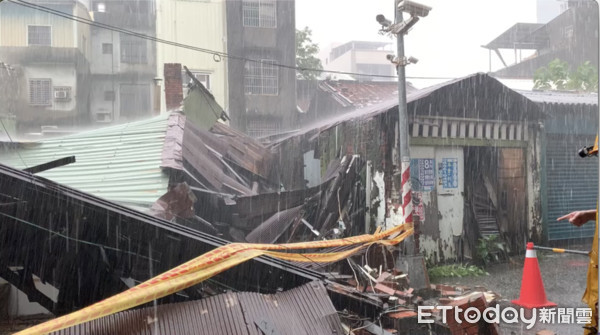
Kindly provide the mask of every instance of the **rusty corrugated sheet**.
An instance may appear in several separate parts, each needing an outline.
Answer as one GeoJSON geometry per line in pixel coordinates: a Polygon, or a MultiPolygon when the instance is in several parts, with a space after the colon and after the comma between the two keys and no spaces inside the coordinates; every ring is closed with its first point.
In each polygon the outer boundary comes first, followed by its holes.
{"type": "Polygon", "coordinates": [[[129,335],[133,334],[144,335],[173,334],[184,335],[188,334],[209,335],[219,334],[226,335],[262,335],[260,328],[273,329],[277,335],[319,335],[344,334],[339,317],[322,282],[314,281],[291,290],[270,295],[249,292],[227,293],[200,300],[125,311],[53,333],[55,335],[102,334],[121,335],[129,335]]]}
{"type": "Polygon", "coordinates": [[[272,166],[273,155],[270,150],[263,146],[260,142],[253,138],[221,123],[216,123],[211,130],[211,133],[216,134],[215,138],[221,142],[227,145],[224,155],[231,162],[245,169],[263,177],[268,178],[270,174],[270,169],[272,166]]]}
{"type": "MultiPolygon", "coordinates": [[[[398,86],[397,82],[367,82],[345,81],[342,80],[338,81],[325,81],[320,84],[319,88],[331,93],[333,97],[343,106],[350,104],[355,107],[359,108],[377,104],[398,96],[398,86]]],[[[407,94],[417,90],[407,83],[407,94]]]]}
{"type": "Polygon", "coordinates": [[[181,170],[183,169],[183,157],[182,148],[184,129],[186,121],[186,116],[177,112],[173,112],[169,115],[161,158],[162,160],[161,167],[166,168],[171,168],[181,170]]]}
{"type": "Polygon", "coordinates": [[[226,172],[229,168],[219,159],[218,155],[222,154],[220,150],[214,149],[205,143],[204,138],[209,138],[211,133],[198,129],[189,122],[187,122],[183,136],[183,155],[184,161],[190,165],[192,169],[200,175],[208,185],[206,186],[215,191],[226,193],[249,195],[253,193],[249,186],[244,184],[232,174],[226,172]]]}
{"type": "Polygon", "coordinates": [[[299,206],[297,207],[291,208],[277,213],[272,216],[261,224],[246,236],[246,241],[252,243],[275,243],[280,236],[288,229],[291,224],[301,219],[301,211],[304,206],[299,206]]]}
{"type": "Polygon", "coordinates": [[[263,295],[245,292],[238,294],[240,303],[244,310],[244,315],[247,322],[256,324],[264,321],[271,324],[275,334],[286,335],[319,335],[344,334],[339,318],[324,286],[321,282],[312,282],[295,289],[273,295],[263,295]]]}

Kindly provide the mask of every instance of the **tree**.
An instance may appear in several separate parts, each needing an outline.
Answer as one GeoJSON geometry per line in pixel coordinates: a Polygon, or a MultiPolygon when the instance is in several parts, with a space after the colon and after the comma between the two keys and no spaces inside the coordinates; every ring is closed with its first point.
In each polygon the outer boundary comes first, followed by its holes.
{"type": "Polygon", "coordinates": [[[574,73],[572,73],[566,86],[570,89],[582,90],[588,92],[598,92],[598,70],[592,65],[590,61],[586,61],[584,64],[580,65],[574,73]]]}
{"type": "Polygon", "coordinates": [[[301,69],[307,69],[305,70],[298,70],[297,77],[309,80],[313,80],[317,78],[320,72],[315,70],[322,70],[323,68],[320,60],[315,56],[319,51],[319,46],[315,43],[312,42],[312,32],[307,26],[302,30],[296,30],[296,66],[301,69]]]}
{"type": "Polygon", "coordinates": [[[562,90],[572,90],[590,92],[598,92],[598,70],[588,61],[578,67],[575,72],[569,73],[569,64],[557,58],[550,62],[548,66],[539,68],[534,75],[534,89],[551,90],[551,89],[562,90]]]}

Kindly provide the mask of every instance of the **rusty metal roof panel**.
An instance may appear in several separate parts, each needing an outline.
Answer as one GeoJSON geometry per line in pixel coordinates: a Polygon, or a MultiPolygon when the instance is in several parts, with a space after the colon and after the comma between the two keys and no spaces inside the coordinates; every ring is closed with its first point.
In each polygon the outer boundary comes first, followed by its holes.
{"type": "Polygon", "coordinates": [[[276,213],[253,230],[246,236],[246,241],[252,243],[275,243],[284,232],[295,222],[301,218],[301,211],[304,206],[298,206],[293,208],[287,209],[276,213]]]}
{"type": "MultiPolygon", "coordinates": [[[[398,97],[398,82],[360,82],[339,80],[341,81],[327,81],[320,83],[319,87],[324,90],[334,95],[338,95],[340,99],[340,104],[344,105],[348,103],[357,108],[374,105],[387,100],[398,97]]],[[[407,84],[407,92],[410,93],[417,90],[408,83],[407,84]]]]}
{"type": "Polygon", "coordinates": [[[194,126],[190,122],[186,122],[186,127],[183,136],[182,153],[184,162],[189,164],[196,173],[204,179],[210,189],[219,192],[249,195],[253,193],[249,186],[242,181],[234,174],[232,174],[227,165],[222,158],[223,155],[221,150],[211,147],[205,140],[211,137],[211,134],[194,126]],[[229,173],[224,172],[229,171],[229,173]]]}
{"type": "Polygon", "coordinates": [[[216,334],[229,335],[261,335],[265,333],[261,329],[270,329],[281,335],[319,335],[344,334],[340,320],[323,283],[315,281],[290,290],[270,295],[248,292],[230,292],[200,300],[125,311],[52,333],[54,335],[102,334],[128,335],[132,334],[147,335],[167,334],[196,335],[212,335],[216,334]]]}
{"type": "Polygon", "coordinates": [[[273,155],[270,150],[265,147],[257,140],[247,135],[221,123],[216,123],[211,130],[212,134],[216,135],[214,138],[222,142],[226,146],[222,152],[226,159],[245,169],[263,177],[268,178],[270,173],[270,169],[272,165],[273,155]]]}
{"type": "Polygon", "coordinates": [[[245,292],[239,293],[240,302],[243,307],[246,320],[250,323],[259,324],[263,322],[271,325],[273,330],[282,335],[327,335],[344,333],[336,311],[329,297],[326,289],[321,282],[312,282],[295,289],[273,295],[263,295],[245,292]],[[338,322],[331,322],[331,317],[338,322]]]}

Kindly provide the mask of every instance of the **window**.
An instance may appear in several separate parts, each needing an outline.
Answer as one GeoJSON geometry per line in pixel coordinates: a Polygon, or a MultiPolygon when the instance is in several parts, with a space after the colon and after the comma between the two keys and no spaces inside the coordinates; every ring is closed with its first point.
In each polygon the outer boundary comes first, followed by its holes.
{"type": "Polygon", "coordinates": [[[114,101],[115,99],[115,92],[113,91],[105,91],[104,94],[104,100],[107,101],[114,101]]]}
{"type": "Polygon", "coordinates": [[[98,2],[94,4],[95,9],[97,12],[104,13],[106,12],[106,4],[102,2],[98,2]]]}
{"type": "Polygon", "coordinates": [[[246,61],[245,67],[244,82],[245,94],[250,95],[256,94],[259,95],[278,95],[278,69],[275,65],[275,61],[273,60],[263,59],[259,61],[246,61]]]}
{"type": "Polygon", "coordinates": [[[242,5],[243,9],[243,25],[247,27],[276,28],[277,24],[276,15],[276,0],[244,0],[242,5]]]}
{"type": "MultiPolygon", "coordinates": [[[[194,71],[190,71],[198,81],[199,81],[203,84],[206,89],[210,90],[210,74],[202,72],[194,71]]],[[[191,80],[192,79],[188,76],[186,71],[182,71],[182,75],[183,85],[184,88],[187,87],[191,80]]]]}
{"type": "Polygon", "coordinates": [[[275,134],[281,131],[281,121],[277,118],[266,118],[263,117],[259,118],[250,118],[247,122],[247,134],[252,137],[257,138],[263,137],[275,134]]]}
{"type": "Polygon", "coordinates": [[[51,105],[52,98],[51,93],[51,79],[29,79],[29,101],[31,105],[46,106],[51,105]]]}
{"type": "Polygon", "coordinates": [[[120,48],[121,62],[125,63],[134,64],[147,64],[148,61],[147,56],[147,51],[146,40],[137,37],[121,34],[120,37],[120,48]]]}
{"type": "Polygon", "coordinates": [[[113,47],[112,43],[103,43],[102,46],[102,53],[105,54],[112,54],[113,52],[113,47]]]}
{"type": "Polygon", "coordinates": [[[41,26],[29,25],[28,28],[28,45],[51,46],[51,26],[41,26]]]}

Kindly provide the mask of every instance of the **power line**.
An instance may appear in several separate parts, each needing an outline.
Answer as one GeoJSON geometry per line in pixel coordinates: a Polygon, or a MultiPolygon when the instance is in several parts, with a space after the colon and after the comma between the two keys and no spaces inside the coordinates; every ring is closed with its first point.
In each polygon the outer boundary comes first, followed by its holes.
{"type": "MultiPolygon", "coordinates": [[[[176,42],[155,37],[114,26],[93,21],[88,19],[58,11],[47,7],[21,0],[9,0],[9,2],[22,6],[41,11],[95,27],[101,28],[129,35],[159,43],[205,53],[212,54],[217,57],[221,57],[238,60],[259,63],[263,64],[263,61],[229,54],[227,53],[176,42]]],[[[384,78],[392,78],[397,79],[397,76],[380,75],[372,74],[363,74],[359,73],[308,68],[276,63],[268,63],[273,66],[299,71],[317,72],[348,75],[384,78]]],[[[406,77],[410,79],[453,79],[455,78],[433,77],[406,77]]],[[[214,61],[218,61],[216,57],[214,61]]]]}

